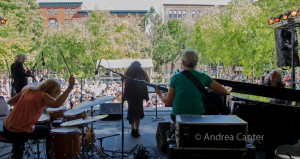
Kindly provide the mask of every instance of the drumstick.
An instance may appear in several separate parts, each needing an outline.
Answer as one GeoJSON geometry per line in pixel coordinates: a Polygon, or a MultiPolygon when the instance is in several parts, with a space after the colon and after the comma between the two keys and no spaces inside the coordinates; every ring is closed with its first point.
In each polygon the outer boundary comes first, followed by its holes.
{"type": "Polygon", "coordinates": [[[71,72],[69,67],[68,64],[67,64],[63,54],[62,52],[61,54],[63,58],[64,63],[65,63],[67,68],[70,75],[71,77],[71,72]]]}

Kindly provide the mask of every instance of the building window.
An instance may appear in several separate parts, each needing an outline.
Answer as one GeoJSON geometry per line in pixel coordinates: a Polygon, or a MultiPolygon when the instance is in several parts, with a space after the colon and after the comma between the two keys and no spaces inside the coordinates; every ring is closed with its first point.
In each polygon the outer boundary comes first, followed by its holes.
{"type": "Polygon", "coordinates": [[[172,10],[170,10],[169,13],[169,19],[172,19],[173,18],[172,14],[172,10]]]}
{"type": "Polygon", "coordinates": [[[195,18],[196,13],[193,9],[192,14],[192,18],[195,18]]]}
{"type": "Polygon", "coordinates": [[[75,8],[71,8],[71,14],[74,15],[75,13],[75,8]]]}
{"type": "Polygon", "coordinates": [[[184,9],[182,12],[182,16],[185,17],[186,17],[186,11],[184,9]]]}
{"type": "Polygon", "coordinates": [[[54,14],[57,15],[58,13],[58,12],[57,8],[54,8],[54,14]]]}
{"type": "Polygon", "coordinates": [[[65,19],[65,26],[69,26],[69,19],[65,19]]]}
{"type": "Polygon", "coordinates": [[[58,21],[54,19],[50,19],[52,20],[48,20],[48,27],[58,27],[58,21]]]}
{"type": "Polygon", "coordinates": [[[52,9],[50,8],[47,9],[47,14],[50,15],[52,14],[52,9]]]}
{"type": "Polygon", "coordinates": [[[177,10],[173,11],[173,18],[177,18],[177,11],[175,11],[177,10]]]}
{"type": "Polygon", "coordinates": [[[198,9],[197,14],[198,17],[200,15],[200,11],[198,9]]]}
{"type": "Polygon", "coordinates": [[[180,9],[178,12],[178,18],[181,18],[182,17],[182,13],[180,9]]]}
{"type": "Polygon", "coordinates": [[[74,19],[71,19],[71,24],[74,24],[75,20],[74,22],[74,19]]]}
{"type": "Polygon", "coordinates": [[[67,8],[65,8],[65,14],[69,14],[69,9],[67,8]]]}

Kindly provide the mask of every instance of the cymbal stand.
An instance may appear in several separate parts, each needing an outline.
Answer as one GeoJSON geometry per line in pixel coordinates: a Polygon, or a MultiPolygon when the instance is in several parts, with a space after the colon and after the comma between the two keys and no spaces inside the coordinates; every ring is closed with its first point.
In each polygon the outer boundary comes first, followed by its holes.
{"type": "Polygon", "coordinates": [[[155,117],[151,118],[154,119],[151,121],[155,121],[164,120],[163,118],[159,118],[157,117],[158,107],[157,109],[158,105],[158,96],[156,93],[155,105],[156,109],[155,113],[156,113],[155,117]]]}
{"type": "MultiPolygon", "coordinates": [[[[95,137],[94,129],[93,126],[93,122],[91,122],[91,133],[92,141],[94,141],[95,137]]],[[[91,149],[91,154],[94,154],[94,146],[93,148],[94,144],[92,142],[91,144],[92,148],[91,149]]],[[[90,111],[91,113],[91,115],[92,119],[94,115],[92,114],[94,114],[93,110],[93,106],[92,106],[90,111]]]]}
{"type": "MultiPolygon", "coordinates": [[[[81,140],[82,144],[81,148],[82,156],[81,158],[84,159],[88,159],[88,156],[86,154],[85,144],[86,136],[84,130],[84,129],[86,125],[85,125],[81,126],[81,128],[82,142],[81,140]]],[[[85,118],[84,116],[83,119],[85,118]]]]}
{"type": "Polygon", "coordinates": [[[111,135],[95,138],[98,139],[100,143],[99,146],[96,146],[98,151],[102,157],[102,158],[106,158],[105,157],[104,155],[108,155],[104,153],[103,140],[103,139],[116,136],[121,135],[119,134],[113,134],[115,135],[111,135]]]}

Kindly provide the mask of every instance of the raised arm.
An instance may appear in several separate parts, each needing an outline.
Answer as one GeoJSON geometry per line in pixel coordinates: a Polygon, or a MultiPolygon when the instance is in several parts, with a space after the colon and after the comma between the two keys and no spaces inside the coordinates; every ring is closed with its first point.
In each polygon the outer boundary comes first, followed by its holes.
{"type": "Polygon", "coordinates": [[[69,85],[67,89],[56,99],[55,99],[48,94],[45,95],[43,99],[45,104],[50,107],[56,108],[62,106],[67,99],[75,84],[75,80],[74,76],[70,76],[69,79],[69,85]]]}

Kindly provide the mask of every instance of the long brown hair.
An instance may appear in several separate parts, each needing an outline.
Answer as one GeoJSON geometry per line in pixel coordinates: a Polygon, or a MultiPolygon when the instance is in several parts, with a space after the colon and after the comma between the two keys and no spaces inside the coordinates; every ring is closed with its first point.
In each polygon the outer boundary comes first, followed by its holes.
{"type": "Polygon", "coordinates": [[[59,96],[61,92],[61,86],[58,80],[54,79],[49,79],[45,81],[39,85],[37,87],[38,90],[43,91],[47,93],[51,96],[55,98],[59,96]]]}

